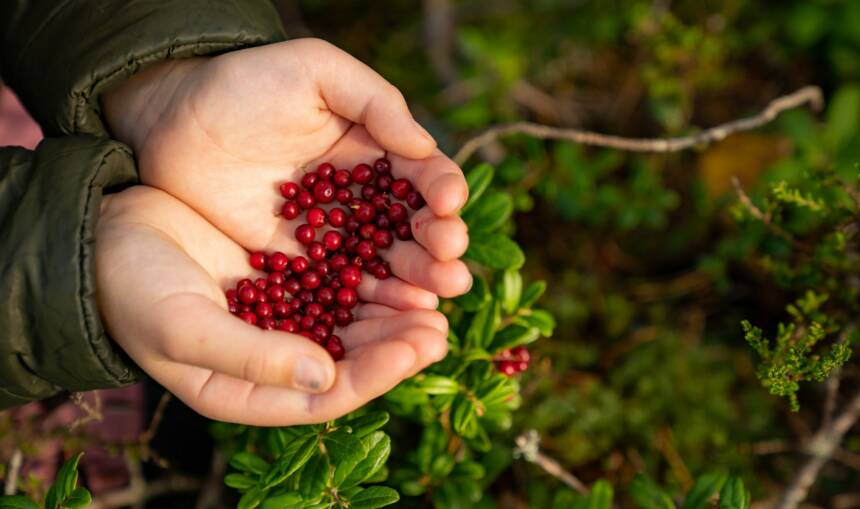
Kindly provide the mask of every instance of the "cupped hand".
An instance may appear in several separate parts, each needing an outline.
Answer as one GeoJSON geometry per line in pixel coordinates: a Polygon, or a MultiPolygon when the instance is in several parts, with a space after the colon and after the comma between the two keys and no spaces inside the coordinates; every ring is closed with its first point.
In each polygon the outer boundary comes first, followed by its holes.
{"type": "Polygon", "coordinates": [[[276,192],[280,182],[299,181],[303,172],[326,160],[342,169],[386,155],[392,161],[394,176],[411,179],[428,204],[413,215],[412,224],[416,242],[398,242],[384,254],[396,278],[366,283],[373,286],[374,302],[401,309],[436,307],[436,294],[447,298],[466,292],[472,283],[467,267],[459,259],[468,245],[467,227],[456,214],[468,198],[465,180],[457,165],[435,148],[435,142],[413,119],[400,92],[367,66],[328,43],[313,39],[304,39],[232,52],[217,57],[170,61],[141,73],[104,98],[105,112],[113,134],[133,147],[143,183],[162,189],[184,202],[248,250],[280,250],[292,255],[302,252],[292,233],[304,216],[288,222],[278,215],[283,199],[276,192]]]}
{"type": "Polygon", "coordinates": [[[157,189],[140,185],[105,197],[96,234],[96,269],[99,307],[109,333],[142,369],[199,413],[215,419],[258,425],[288,425],[319,422],[335,418],[363,405],[444,356],[447,349],[447,320],[438,312],[420,309],[404,311],[378,304],[359,304],[355,322],[336,332],[342,338],[348,353],[336,364],[322,347],[301,336],[279,331],[263,331],[229,314],[222,289],[250,274],[247,251],[182,202],[157,189]]]}

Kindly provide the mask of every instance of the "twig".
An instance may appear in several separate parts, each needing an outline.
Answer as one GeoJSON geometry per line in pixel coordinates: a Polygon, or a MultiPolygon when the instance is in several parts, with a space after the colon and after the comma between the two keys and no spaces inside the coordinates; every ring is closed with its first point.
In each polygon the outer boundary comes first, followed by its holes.
{"type": "Polygon", "coordinates": [[[7,471],[4,489],[4,495],[14,495],[17,490],[18,479],[23,460],[23,453],[19,448],[15,448],[12,454],[7,471]]]}
{"type": "Polygon", "coordinates": [[[73,430],[82,425],[91,422],[97,422],[103,420],[102,407],[102,402],[100,393],[96,390],[91,392],[95,404],[91,405],[85,398],[85,393],[79,392],[73,392],[70,396],[71,401],[83,412],[82,416],[78,418],[70,424],[69,429],[73,430]]]}
{"type": "Polygon", "coordinates": [[[141,450],[141,455],[144,460],[155,459],[159,459],[152,449],[150,448],[150,444],[156,433],[160,424],[163,419],[165,411],[172,398],[172,393],[165,391],[162,395],[157,405],[152,418],[148,427],[140,436],[138,440],[141,450]]]}
{"type": "Polygon", "coordinates": [[[577,492],[583,495],[587,495],[589,491],[588,487],[580,480],[572,474],[568,472],[555,460],[541,453],[539,448],[540,436],[535,430],[530,430],[518,436],[515,440],[516,447],[514,452],[516,456],[522,457],[528,461],[541,467],[544,471],[560,480],[577,492]]]}
{"type": "Polygon", "coordinates": [[[201,488],[201,483],[199,479],[178,475],[172,475],[163,479],[157,480],[138,488],[131,487],[103,495],[94,500],[91,505],[87,506],[87,509],[111,509],[125,507],[166,495],[195,492],[201,488]]]}
{"type": "Polygon", "coordinates": [[[227,462],[225,457],[217,448],[213,450],[210,472],[201,490],[194,509],[218,509],[220,506],[224,476],[226,471],[227,462]]]}
{"type": "Polygon", "coordinates": [[[734,133],[755,129],[770,122],[783,112],[807,104],[816,112],[823,107],[823,94],[818,86],[806,86],[790,94],[779,97],[773,100],[757,115],[732,121],[713,127],[692,135],[672,138],[635,139],[570,128],[559,128],[528,122],[519,122],[491,127],[483,133],[467,141],[454,156],[453,160],[462,166],[477,150],[501,137],[516,134],[525,134],[542,139],[564,140],[584,144],[637,152],[673,152],[709,144],[721,140],[734,133]]]}
{"type": "Polygon", "coordinates": [[[755,218],[762,222],[766,228],[776,235],[786,240],[796,248],[801,251],[808,252],[812,250],[809,246],[796,239],[791,233],[772,221],[772,217],[764,212],[753,203],[751,199],[742,187],[738,178],[733,175],[730,179],[739,200],[746,210],[755,218]]]}
{"type": "Polygon", "coordinates": [[[860,391],[858,391],[845,408],[828,426],[820,428],[809,445],[808,452],[812,456],[797,474],[783,495],[776,509],[795,509],[806,497],[810,488],[817,478],[822,467],[832,456],[839,445],[846,432],[854,426],[860,416],[860,391]]]}
{"type": "MultiPolygon", "coordinates": [[[[821,426],[823,428],[828,427],[831,423],[834,414],[836,410],[838,394],[841,380],[841,366],[835,369],[828,378],[825,385],[826,393],[821,426]]],[[[841,344],[847,341],[849,336],[853,331],[854,327],[850,325],[841,331],[836,344],[841,344]]]]}

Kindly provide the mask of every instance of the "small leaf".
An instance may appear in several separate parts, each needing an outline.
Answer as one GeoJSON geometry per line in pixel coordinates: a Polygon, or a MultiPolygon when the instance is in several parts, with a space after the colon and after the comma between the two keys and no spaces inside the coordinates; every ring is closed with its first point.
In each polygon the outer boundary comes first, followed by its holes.
{"type": "Polygon", "coordinates": [[[491,352],[497,352],[501,350],[531,343],[538,339],[540,335],[540,330],[536,327],[525,327],[521,325],[509,325],[495,334],[491,346],[487,349],[491,352]]]}
{"type": "Polygon", "coordinates": [[[486,194],[471,207],[468,211],[464,212],[462,216],[464,221],[467,225],[470,232],[490,232],[494,231],[503,225],[509,220],[513,210],[513,203],[511,198],[507,193],[499,191],[493,191],[486,194]]]}
{"type": "Polygon", "coordinates": [[[327,452],[330,456],[335,469],[333,482],[336,486],[341,484],[343,481],[362,460],[367,456],[368,452],[366,443],[343,428],[327,435],[322,439],[327,452]]]}
{"type": "Polygon", "coordinates": [[[366,481],[366,479],[372,476],[378,471],[383,468],[390,454],[391,448],[391,440],[384,432],[378,431],[363,439],[366,443],[368,450],[367,456],[363,459],[343,481],[338,487],[350,487],[366,481]]]}
{"type": "Polygon", "coordinates": [[[720,492],[719,509],[748,509],[751,499],[750,494],[745,488],[742,480],[737,477],[731,477],[724,484],[720,492]]]}
{"type": "Polygon", "coordinates": [[[269,489],[281,483],[310,460],[314,453],[318,451],[318,437],[315,435],[302,436],[294,440],[287,445],[283,454],[274,463],[262,480],[266,489],[269,489]]]}
{"type": "Polygon", "coordinates": [[[483,465],[475,461],[465,460],[459,463],[458,463],[454,470],[455,475],[475,480],[480,480],[486,475],[486,471],[483,465]]]}
{"type": "Polygon", "coordinates": [[[0,509],[40,509],[38,505],[35,502],[28,498],[23,496],[0,496],[0,509]]]}
{"type": "Polygon", "coordinates": [[[230,460],[230,466],[238,470],[249,473],[260,475],[265,474],[271,466],[268,462],[261,457],[253,453],[244,451],[235,454],[230,460]]]}
{"type": "Polygon", "coordinates": [[[261,509],[291,509],[294,507],[301,507],[303,500],[299,493],[291,492],[281,494],[268,497],[262,502],[261,509]]]}
{"type": "Polygon", "coordinates": [[[551,336],[556,324],[554,317],[547,310],[533,309],[527,314],[517,316],[514,320],[515,323],[528,327],[535,327],[539,329],[541,334],[546,337],[551,336]]]}
{"type": "Polygon", "coordinates": [[[389,413],[382,411],[374,411],[355,418],[349,419],[342,424],[348,426],[352,429],[353,435],[358,438],[362,438],[372,433],[386,424],[389,419],[389,413]]]}
{"type": "Polygon", "coordinates": [[[453,301],[465,311],[470,312],[478,310],[486,304],[491,298],[488,284],[482,276],[478,275],[473,275],[473,284],[470,290],[465,294],[454,298],[453,301]]]}
{"type": "Polygon", "coordinates": [[[224,478],[224,483],[230,487],[241,491],[245,491],[253,487],[257,484],[256,480],[244,474],[238,473],[229,473],[224,478]]]}
{"type": "Polygon", "coordinates": [[[443,454],[436,457],[431,464],[430,473],[434,478],[443,479],[447,477],[453,469],[456,463],[454,457],[448,454],[443,454]]]}
{"type": "Polygon", "coordinates": [[[491,268],[499,269],[520,268],[525,261],[525,257],[519,246],[507,236],[496,233],[484,233],[478,232],[470,236],[470,243],[464,257],[491,268]]]}
{"type": "Polygon", "coordinates": [[[258,488],[254,488],[243,495],[238,502],[237,509],[252,509],[257,507],[266,496],[266,492],[258,488]]]}
{"type": "Polygon", "coordinates": [[[529,308],[542,296],[546,289],[547,285],[545,281],[535,281],[524,290],[518,307],[525,308],[529,308]]]}
{"type": "Polygon", "coordinates": [[[374,509],[397,503],[400,498],[398,492],[391,488],[382,486],[373,486],[359,492],[349,500],[349,505],[350,509],[374,509]]]}
{"type": "Polygon", "coordinates": [[[73,490],[62,502],[62,506],[69,509],[79,509],[87,506],[92,503],[92,497],[90,493],[86,488],[78,487],[73,490]]]}
{"type": "Polygon", "coordinates": [[[494,168],[485,162],[468,171],[465,176],[469,192],[469,197],[463,208],[461,213],[465,213],[481,196],[490,184],[494,175],[494,168]]]}
{"type": "Polygon", "coordinates": [[[664,492],[649,478],[641,474],[637,474],[631,483],[629,490],[631,497],[640,509],[675,509],[675,506],[668,494],[664,492]]]}
{"type": "Polygon", "coordinates": [[[477,432],[477,410],[473,402],[464,395],[460,394],[453,401],[450,419],[452,426],[456,434],[466,437],[473,437],[477,432]]]}
{"type": "Polygon", "coordinates": [[[725,483],[727,476],[721,473],[707,473],[698,477],[690,491],[687,495],[684,503],[681,509],[707,509],[709,501],[722,487],[725,483]]]}
{"type": "Polygon", "coordinates": [[[307,499],[312,499],[318,497],[323,491],[328,483],[330,466],[328,457],[321,454],[311,456],[313,457],[305,464],[300,473],[298,485],[302,496],[307,499]]]}
{"type": "Polygon", "coordinates": [[[498,302],[493,302],[476,312],[472,319],[472,322],[465,336],[466,345],[484,348],[492,342],[497,327],[500,321],[500,306],[498,302]]]}
{"type": "Polygon", "coordinates": [[[613,498],[613,487],[605,480],[602,479],[595,482],[588,497],[588,509],[611,509],[611,506],[613,498]]]}
{"type": "Polygon", "coordinates": [[[503,273],[498,285],[497,296],[501,303],[503,309],[506,313],[511,314],[517,310],[520,300],[522,292],[522,277],[518,270],[509,269],[503,273]]]}
{"type": "Polygon", "coordinates": [[[459,385],[457,381],[451,378],[439,375],[426,375],[415,380],[423,391],[432,395],[455,394],[459,391],[459,385]]]}

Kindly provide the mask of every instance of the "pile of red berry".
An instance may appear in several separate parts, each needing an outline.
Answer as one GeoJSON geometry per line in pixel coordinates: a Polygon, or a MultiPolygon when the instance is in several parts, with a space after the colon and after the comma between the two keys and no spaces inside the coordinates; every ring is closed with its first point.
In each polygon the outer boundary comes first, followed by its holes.
{"type": "Polygon", "coordinates": [[[518,346],[513,348],[504,350],[493,359],[498,370],[502,373],[508,376],[512,376],[523,371],[527,370],[529,365],[530,355],[526,347],[522,346],[518,346]]]}
{"type": "Polygon", "coordinates": [[[379,279],[387,279],[391,274],[390,266],[378,255],[378,250],[390,248],[396,238],[403,241],[412,239],[408,208],[416,210],[424,206],[424,200],[407,179],[392,177],[391,162],[381,157],[373,165],[359,164],[350,171],[325,163],[302,177],[300,183],[287,182],[280,185],[280,193],[286,200],[280,211],[285,219],[294,220],[304,212],[306,222],[295,229],[295,237],[305,248],[306,256],[289,257],[281,252],[250,254],[250,265],[255,269],[266,272],[266,277],[240,280],[235,288],[226,291],[229,311],[247,322],[267,330],[279,330],[302,335],[324,346],[336,361],[345,354],[341,339],[333,333],[335,326],[346,326],[354,320],[352,310],[359,300],[357,289],[364,271],[379,279]]]}

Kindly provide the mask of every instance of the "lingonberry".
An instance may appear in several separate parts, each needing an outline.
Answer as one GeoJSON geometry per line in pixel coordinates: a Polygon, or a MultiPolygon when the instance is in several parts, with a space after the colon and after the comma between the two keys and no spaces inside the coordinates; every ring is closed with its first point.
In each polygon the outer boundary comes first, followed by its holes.
{"type": "Polygon", "coordinates": [[[336,307],[332,313],[336,324],[340,326],[345,326],[349,324],[353,321],[353,317],[352,313],[349,309],[342,307],[336,307]]]}
{"type": "Polygon", "coordinates": [[[393,242],[393,238],[392,234],[389,230],[385,229],[378,229],[373,234],[373,241],[375,246],[383,249],[387,248],[391,246],[393,242]]]}
{"type": "Polygon", "coordinates": [[[238,290],[237,295],[239,302],[246,304],[250,304],[256,301],[257,297],[257,289],[252,285],[244,285],[238,290]]]}
{"type": "Polygon", "coordinates": [[[296,278],[290,278],[285,281],[284,286],[285,290],[291,295],[296,295],[301,289],[301,284],[296,278]]]}
{"type": "Polygon", "coordinates": [[[299,185],[294,182],[287,182],[280,185],[279,188],[280,194],[285,198],[289,200],[295,198],[300,191],[299,185]]]}
{"type": "Polygon", "coordinates": [[[510,377],[517,373],[517,368],[514,361],[505,360],[498,363],[498,370],[505,375],[510,377]]]}
{"type": "Polygon", "coordinates": [[[392,176],[388,175],[380,175],[376,181],[376,185],[379,190],[383,191],[387,191],[391,189],[391,186],[394,180],[392,176]]]}
{"type": "Polygon", "coordinates": [[[302,178],[301,181],[302,186],[307,189],[312,189],[317,181],[319,180],[319,176],[314,172],[306,173],[302,178]]]}
{"type": "Polygon", "coordinates": [[[356,252],[363,260],[368,261],[376,257],[377,252],[373,242],[369,240],[363,240],[356,246],[356,252]]]}
{"type": "Polygon", "coordinates": [[[326,260],[321,260],[316,262],[313,266],[313,270],[321,276],[327,276],[331,272],[331,268],[330,263],[326,260]]]}
{"type": "Polygon", "coordinates": [[[323,227],[326,223],[326,213],[323,209],[318,207],[315,207],[308,210],[306,214],[307,223],[311,226],[315,228],[319,228],[323,227]]]}
{"type": "Polygon", "coordinates": [[[320,315],[317,319],[317,321],[324,324],[330,328],[334,327],[335,323],[332,313],[328,312],[320,315]]]}
{"type": "Polygon", "coordinates": [[[258,291],[256,301],[258,303],[263,303],[268,302],[268,298],[267,294],[263,291],[258,291]]]}
{"type": "Polygon", "coordinates": [[[329,212],[328,217],[328,221],[331,226],[336,227],[340,227],[344,225],[347,219],[347,214],[343,209],[339,208],[332,208],[329,212]]]}
{"type": "Polygon", "coordinates": [[[378,191],[376,187],[371,184],[364,184],[361,189],[361,195],[364,200],[370,200],[376,195],[378,191]]]}
{"type": "Polygon", "coordinates": [[[248,311],[243,311],[245,312],[240,312],[238,316],[243,320],[252,325],[257,325],[257,315],[252,312],[248,311]]]}
{"type": "Polygon", "coordinates": [[[376,215],[376,211],[375,207],[371,204],[367,202],[362,202],[354,211],[354,216],[357,221],[362,224],[372,222],[376,215]]]}
{"type": "Polygon", "coordinates": [[[237,300],[237,293],[236,289],[230,289],[226,290],[225,295],[226,298],[228,302],[237,300]]]}
{"type": "Polygon", "coordinates": [[[414,210],[417,210],[424,206],[425,202],[422,196],[417,192],[413,191],[408,194],[405,201],[410,208],[414,210]]]}
{"type": "Polygon", "coordinates": [[[336,296],[336,300],[338,304],[346,308],[350,308],[354,307],[357,303],[358,297],[357,292],[352,288],[342,288],[337,291],[336,296]]]}
{"type": "Polygon", "coordinates": [[[385,158],[378,158],[374,163],[373,167],[377,174],[388,174],[391,170],[391,165],[390,161],[385,158]]]}
{"type": "Polygon", "coordinates": [[[333,335],[328,338],[325,346],[326,350],[335,361],[341,360],[345,354],[345,350],[342,343],[340,339],[337,335],[333,335]]]}
{"type": "Polygon", "coordinates": [[[335,199],[335,186],[330,182],[322,180],[316,183],[313,189],[314,197],[318,203],[329,204],[335,199]]]}
{"type": "Polygon", "coordinates": [[[250,279],[246,278],[244,278],[237,283],[237,289],[239,289],[245,286],[249,285],[253,285],[253,283],[250,279]]]}
{"type": "Polygon", "coordinates": [[[352,171],[352,180],[359,184],[365,184],[369,182],[373,177],[373,172],[372,168],[368,165],[363,163],[355,166],[352,171]]]}
{"type": "Polygon", "coordinates": [[[340,281],[345,288],[355,288],[361,283],[361,272],[359,268],[351,265],[345,267],[340,271],[339,278],[340,281]]]}
{"type": "Polygon", "coordinates": [[[314,240],[316,236],[316,232],[314,228],[308,224],[304,224],[295,229],[295,238],[302,244],[306,245],[310,244],[314,240]]]}
{"type": "Polygon", "coordinates": [[[320,275],[312,271],[308,271],[303,274],[301,278],[301,284],[302,288],[306,289],[311,290],[315,289],[319,287],[322,281],[320,275]]]}
{"type": "Polygon", "coordinates": [[[347,233],[354,233],[360,228],[361,224],[354,216],[350,216],[347,220],[344,228],[347,233]]]}
{"type": "Polygon", "coordinates": [[[267,318],[272,316],[273,310],[271,305],[267,303],[263,302],[255,304],[254,310],[255,314],[260,318],[267,318]]]}
{"type": "Polygon", "coordinates": [[[268,283],[267,279],[263,278],[256,278],[254,281],[254,286],[260,290],[266,290],[267,287],[268,289],[268,283]]]}
{"type": "Polygon", "coordinates": [[[289,319],[284,319],[279,322],[277,329],[287,332],[292,333],[298,332],[300,329],[299,324],[293,320],[289,319]]]}
{"type": "Polygon", "coordinates": [[[357,255],[352,258],[352,259],[350,263],[355,266],[361,269],[365,266],[365,261],[361,256],[357,255]]]}
{"type": "Polygon", "coordinates": [[[339,232],[331,230],[333,231],[327,231],[323,236],[323,243],[326,249],[330,251],[335,251],[341,246],[343,239],[342,235],[339,232]]]}
{"type": "Polygon", "coordinates": [[[267,293],[270,300],[274,302],[282,301],[284,299],[286,292],[285,288],[281,285],[272,285],[267,289],[267,293]]]}
{"type": "Polygon", "coordinates": [[[404,241],[412,239],[412,233],[410,224],[407,222],[403,222],[395,225],[395,234],[397,238],[404,241]]]}
{"type": "Polygon", "coordinates": [[[305,316],[301,318],[300,325],[301,329],[305,331],[309,331],[314,326],[315,322],[315,318],[306,314],[305,316]]]}
{"type": "Polygon", "coordinates": [[[296,256],[291,260],[290,265],[292,272],[299,274],[305,272],[309,267],[309,262],[305,257],[301,256],[296,256]]]}
{"type": "Polygon", "coordinates": [[[281,213],[286,219],[290,220],[294,219],[299,216],[301,212],[301,208],[296,201],[288,201],[283,204],[281,209],[281,213]]]}
{"type": "Polygon", "coordinates": [[[391,193],[397,198],[402,200],[406,199],[409,193],[412,192],[412,186],[410,182],[406,179],[400,178],[401,179],[394,180],[391,184],[391,193]]]}
{"type": "Polygon", "coordinates": [[[329,287],[320,287],[316,292],[315,297],[317,302],[323,306],[329,306],[333,303],[335,299],[335,295],[334,291],[329,287]]]}
{"type": "Polygon", "coordinates": [[[353,235],[347,237],[344,243],[344,248],[347,253],[354,253],[356,248],[358,244],[361,240],[360,237],[353,235]]]}
{"type": "Polygon", "coordinates": [[[298,297],[302,303],[307,304],[312,303],[314,299],[314,293],[309,289],[305,289],[299,292],[298,297]]]}
{"type": "Polygon", "coordinates": [[[347,256],[343,254],[337,254],[330,259],[330,266],[333,271],[338,272],[348,265],[349,262],[347,256]]]}
{"type": "Polygon", "coordinates": [[[309,209],[315,205],[315,199],[312,194],[308,191],[301,191],[297,196],[296,201],[302,209],[309,209]]]}
{"type": "Polygon", "coordinates": [[[346,188],[341,188],[336,191],[335,196],[336,201],[341,204],[345,205],[352,201],[354,197],[353,193],[350,189],[346,188]]]}
{"type": "Polygon", "coordinates": [[[267,264],[269,270],[275,272],[279,272],[285,270],[288,264],[289,260],[286,254],[282,252],[276,251],[269,256],[267,264]]]}
{"type": "Polygon", "coordinates": [[[228,311],[232,314],[237,314],[239,311],[239,305],[235,302],[228,302],[228,311]]]}
{"type": "Polygon", "coordinates": [[[285,271],[277,271],[275,272],[271,272],[267,275],[267,279],[270,285],[283,285],[286,278],[285,271]]]}
{"type": "Polygon", "coordinates": [[[255,252],[250,255],[250,264],[254,269],[259,270],[264,270],[266,266],[267,257],[265,253],[261,252],[255,252]]]}
{"type": "Polygon", "coordinates": [[[326,254],[326,247],[322,243],[318,242],[313,242],[308,246],[307,251],[308,257],[313,260],[319,261],[324,259],[326,254]]]}
{"type": "Polygon", "coordinates": [[[261,329],[268,330],[274,330],[277,324],[276,320],[270,317],[268,318],[264,318],[259,321],[258,325],[261,329]]]}
{"type": "Polygon", "coordinates": [[[358,233],[361,238],[368,240],[373,238],[377,230],[376,226],[371,223],[363,224],[360,228],[358,233]]]}
{"type": "Polygon", "coordinates": [[[323,306],[319,303],[313,302],[306,305],[304,310],[306,315],[311,316],[315,318],[319,317],[324,311],[323,306]]]}
{"type": "Polygon", "coordinates": [[[335,167],[331,163],[322,163],[317,167],[316,172],[320,179],[325,180],[330,180],[335,173],[335,167]]]}
{"type": "Polygon", "coordinates": [[[349,171],[344,169],[340,169],[334,172],[333,179],[332,179],[335,185],[342,188],[348,186],[352,183],[352,179],[351,175],[349,171]]]}
{"type": "Polygon", "coordinates": [[[286,302],[280,301],[273,304],[273,312],[275,316],[279,318],[283,318],[289,315],[290,311],[290,305],[286,302]]]}
{"type": "Polygon", "coordinates": [[[311,330],[312,334],[319,340],[326,340],[330,335],[330,331],[328,327],[324,324],[320,323],[316,323],[311,330]]]}
{"type": "Polygon", "coordinates": [[[386,262],[382,262],[373,266],[370,270],[373,275],[378,279],[382,280],[386,279],[391,276],[391,271],[389,266],[386,262]]]}
{"type": "Polygon", "coordinates": [[[406,207],[399,203],[394,203],[389,207],[387,214],[388,219],[393,223],[399,223],[404,221],[407,219],[408,213],[406,207]]]}
{"type": "Polygon", "coordinates": [[[373,196],[371,200],[371,204],[375,207],[378,212],[384,212],[390,205],[390,196],[386,193],[381,193],[373,196]]]}

